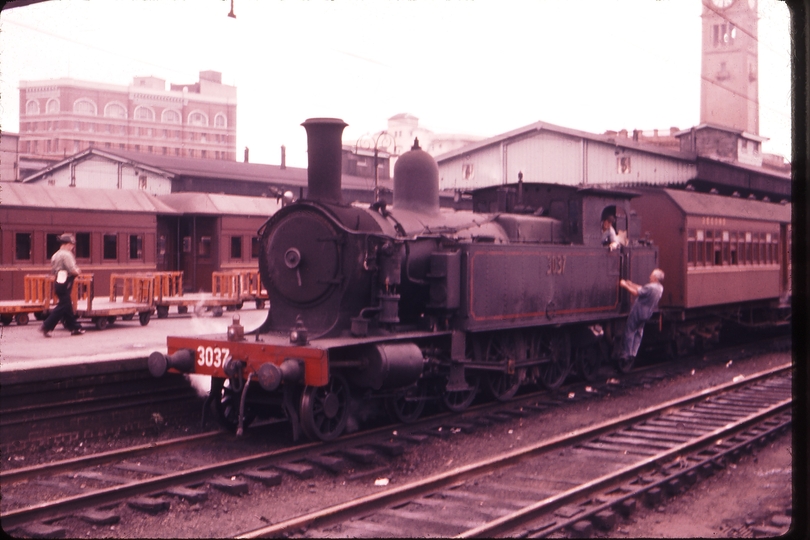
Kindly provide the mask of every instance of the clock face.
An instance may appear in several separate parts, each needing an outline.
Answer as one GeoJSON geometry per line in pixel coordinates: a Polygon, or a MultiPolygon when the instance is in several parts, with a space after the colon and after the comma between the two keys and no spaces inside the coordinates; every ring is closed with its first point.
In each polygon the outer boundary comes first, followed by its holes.
{"type": "Polygon", "coordinates": [[[732,4],[733,0],[711,0],[713,4],[717,7],[722,9],[726,8],[732,4]]]}

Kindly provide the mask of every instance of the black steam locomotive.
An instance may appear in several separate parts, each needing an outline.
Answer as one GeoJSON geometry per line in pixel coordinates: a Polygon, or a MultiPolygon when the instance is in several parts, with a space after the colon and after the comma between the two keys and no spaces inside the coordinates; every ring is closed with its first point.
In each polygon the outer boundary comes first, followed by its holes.
{"type": "Polygon", "coordinates": [[[640,221],[629,203],[638,194],[619,190],[525,183],[476,191],[472,211],[440,210],[437,163],[416,144],[395,163],[393,205],[378,203],[362,207],[341,201],[341,136],[346,123],[337,119],[309,119],[303,125],[308,132],[308,197],[284,207],[261,227],[260,273],[271,303],[266,322],[248,335],[238,323],[229,327],[227,336],[168,337],[168,355],[155,351],[148,360],[151,373],[160,377],[169,369],[212,377],[210,400],[220,420],[240,432],[253,418],[284,414],[292,424],[295,439],[301,430],[312,439],[330,440],[344,432],[352,401],[384,402],[389,413],[402,422],[417,419],[428,400],[440,400],[448,409],[459,412],[471,404],[480,389],[499,400],[510,400],[522,385],[536,383],[554,389],[575,369],[586,379],[593,377],[620,338],[631,300],[618,284],[622,278],[643,284],[658,262],[658,249],[641,236],[640,221]],[[607,214],[614,216],[627,244],[614,251],[602,245],[601,221],[607,214]]]}

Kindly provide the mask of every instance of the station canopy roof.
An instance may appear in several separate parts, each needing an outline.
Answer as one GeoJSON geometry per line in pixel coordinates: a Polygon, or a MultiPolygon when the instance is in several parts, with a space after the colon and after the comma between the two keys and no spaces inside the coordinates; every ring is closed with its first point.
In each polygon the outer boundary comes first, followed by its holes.
{"type": "Polygon", "coordinates": [[[4,183],[0,184],[0,207],[18,207],[60,210],[77,210],[159,214],[178,214],[178,211],[151,195],[139,190],[82,189],[66,187],[59,187],[36,184],[4,183]]]}
{"type": "Polygon", "coordinates": [[[181,192],[156,197],[158,200],[182,214],[214,215],[264,216],[269,217],[281,208],[281,204],[278,199],[270,197],[258,197],[192,192],[181,192]]]}

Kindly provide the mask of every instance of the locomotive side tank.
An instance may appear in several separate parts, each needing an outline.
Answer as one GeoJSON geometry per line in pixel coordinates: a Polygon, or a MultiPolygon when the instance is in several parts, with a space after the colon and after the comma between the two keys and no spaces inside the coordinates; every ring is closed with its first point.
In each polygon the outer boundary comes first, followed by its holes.
{"type": "Polygon", "coordinates": [[[393,204],[352,205],[342,200],[340,185],[341,133],[347,124],[337,119],[311,119],[304,122],[309,144],[308,196],[279,210],[261,227],[260,273],[271,302],[266,321],[257,329],[246,333],[235,323],[226,336],[168,337],[168,354],[152,353],[148,367],[156,377],[170,370],[209,376],[212,380],[210,400],[220,421],[239,432],[254,418],[284,414],[291,422],[296,439],[300,430],[313,439],[332,439],[344,431],[352,400],[384,401],[387,409],[398,421],[417,419],[427,400],[439,400],[450,410],[461,410],[471,404],[482,386],[496,399],[509,400],[523,384],[537,383],[556,388],[575,366],[582,377],[593,377],[621,332],[629,301],[617,284],[623,278],[641,281],[657,265],[658,249],[639,237],[639,223],[630,205],[635,193],[547,184],[517,184],[483,189],[473,194],[474,211],[440,210],[437,162],[417,145],[400,157],[395,167],[393,204]],[[600,224],[606,213],[614,217],[628,241],[615,252],[601,245],[600,224]]]}

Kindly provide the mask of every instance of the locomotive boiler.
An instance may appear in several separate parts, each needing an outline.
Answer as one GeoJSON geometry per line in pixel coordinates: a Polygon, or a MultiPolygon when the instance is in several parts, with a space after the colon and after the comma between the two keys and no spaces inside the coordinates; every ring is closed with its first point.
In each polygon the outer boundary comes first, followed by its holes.
{"type": "Polygon", "coordinates": [[[306,197],[280,209],[260,228],[260,272],[270,305],[265,323],[247,334],[237,323],[224,335],[167,338],[168,354],[156,352],[149,357],[149,370],[158,377],[170,370],[212,377],[210,401],[220,421],[239,432],[254,418],[282,414],[291,422],[295,439],[301,431],[311,439],[330,440],[345,431],[351,402],[384,403],[387,411],[400,422],[417,419],[427,402],[436,399],[453,412],[469,407],[480,389],[499,400],[509,400],[524,383],[558,387],[573,368],[584,378],[592,378],[620,336],[630,301],[617,283],[623,278],[643,283],[658,261],[658,249],[645,239],[631,204],[635,192],[548,184],[525,183],[481,189],[474,194],[472,212],[440,209],[437,164],[417,143],[396,161],[392,204],[356,205],[341,200],[341,136],[346,124],[340,119],[310,119],[303,123],[308,139],[308,187],[306,197]],[[606,215],[614,216],[627,244],[614,251],[602,245],[600,223],[606,215]]]}

